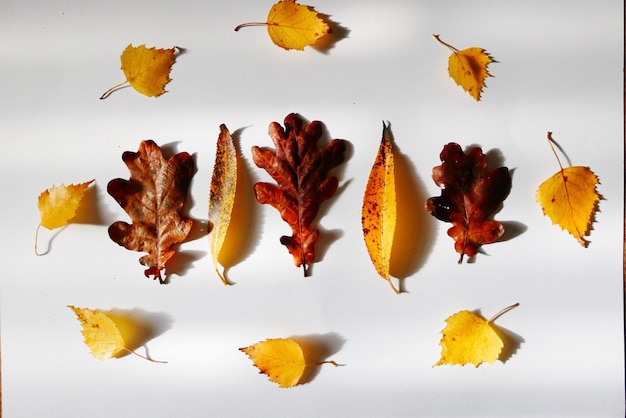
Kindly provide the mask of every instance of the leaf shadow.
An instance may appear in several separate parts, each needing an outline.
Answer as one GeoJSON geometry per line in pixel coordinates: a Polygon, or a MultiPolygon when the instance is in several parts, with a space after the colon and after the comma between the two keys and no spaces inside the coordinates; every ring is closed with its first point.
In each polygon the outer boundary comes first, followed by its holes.
{"type": "Polygon", "coordinates": [[[407,155],[402,153],[401,149],[397,144],[390,129],[390,136],[393,143],[393,152],[395,168],[395,174],[397,225],[394,233],[390,263],[390,274],[399,279],[399,288],[400,292],[406,292],[405,280],[416,273],[425,263],[434,246],[436,236],[435,223],[431,216],[426,210],[424,205],[427,199],[426,187],[417,174],[416,168],[407,155]]]}
{"type": "MultiPolygon", "coordinates": [[[[113,309],[107,314],[115,323],[121,334],[127,349],[134,351],[143,346],[147,349],[146,344],[151,340],[157,337],[170,329],[173,322],[171,315],[163,312],[156,313],[148,312],[138,307],[133,309],[113,309]]],[[[115,357],[123,357],[130,354],[129,352],[122,352],[115,357]]]]}
{"type": "Polygon", "coordinates": [[[492,324],[492,328],[494,329],[496,333],[501,339],[503,343],[503,348],[498,358],[503,364],[507,361],[514,355],[515,355],[525,341],[523,337],[505,328],[492,324]]]}
{"type": "Polygon", "coordinates": [[[314,44],[311,47],[321,53],[326,54],[340,41],[347,38],[350,33],[350,29],[331,19],[329,15],[318,12],[318,16],[323,20],[324,20],[329,27],[329,33],[321,38],[314,44]]]}
{"type": "Polygon", "coordinates": [[[290,337],[301,346],[307,367],[305,369],[303,374],[298,383],[298,385],[310,383],[319,373],[322,363],[341,349],[347,340],[337,333],[331,332],[324,334],[320,334],[298,335],[290,337]]]}
{"type": "Polygon", "coordinates": [[[74,217],[70,221],[70,223],[80,224],[101,225],[107,225],[113,222],[116,214],[105,209],[109,206],[102,204],[106,190],[101,190],[98,183],[94,182],[94,184],[87,188],[74,217]]]}
{"type": "Polygon", "coordinates": [[[242,127],[231,133],[237,153],[237,184],[231,218],[223,245],[217,260],[224,268],[224,276],[231,284],[235,283],[228,277],[228,270],[234,266],[242,262],[252,254],[261,240],[262,229],[259,221],[261,209],[255,197],[253,189],[256,180],[253,176],[251,163],[243,154],[241,148],[241,136],[246,127],[242,127]]]}

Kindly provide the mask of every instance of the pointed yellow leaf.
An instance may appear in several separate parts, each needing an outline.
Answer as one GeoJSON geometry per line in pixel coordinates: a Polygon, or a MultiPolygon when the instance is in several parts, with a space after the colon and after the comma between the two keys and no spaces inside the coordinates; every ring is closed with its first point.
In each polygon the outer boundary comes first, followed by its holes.
{"type": "Polygon", "coordinates": [[[226,126],[223,123],[220,127],[220,132],[217,143],[215,162],[211,181],[208,208],[208,219],[212,228],[209,235],[211,255],[216,272],[225,285],[229,284],[219,267],[218,257],[225,240],[233,209],[237,184],[237,151],[233,140],[226,126]]]}
{"type": "Polygon", "coordinates": [[[236,31],[243,27],[248,26],[267,25],[268,33],[274,44],[287,50],[292,49],[303,50],[305,46],[313,45],[318,40],[330,32],[329,26],[310,6],[298,4],[295,0],[281,0],[274,4],[270,10],[267,18],[267,22],[254,22],[242,24],[235,28],[236,31]]]}
{"type": "Polygon", "coordinates": [[[383,134],[376,158],[370,173],[363,200],[362,215],[362,228],[367,249],[370,257],[378,273],[383,279],[387,280],[395,292],[399,293],[392,283],[389,270],[393,240],[397,218],[394,163],[389,125],[383,124],[383,134]]]}
{"type": "Polygon", "coordinates": [[[448,44],[440,40],[438,35],[433,35],[438,41],[449,48],[453,51],[448,60],[448,70],[450,77],[470,95],[477,101],[480,101],[482,90],[485,86],[484,79],[491,76],[486,68],[491,62],[495,62],[491,56],[482,48],[474,47],[467,48],[460,51],[448,44]]]}
{"type": "Polygon", "coordinates": [[[76,315],[82,326],[82,332],[85,344],[89,347],[91,354],[96,358],[103,360],[114,357],[125,351],[131,351],[126,348],[122,335],[114,321],[101,311],[84,308],[79,308],[69,305],[68,306],[76,315]]]}
{"type": "Polygon", "coordinates": [[[62,185],[58,186],[53,186],[40,194],[38,198],[38,206],[41,217],[41,226],[50,229],[55,229],[66,225],[74,217],[87,188],[94,180],[83,183],[74,185],[73,184],[66,186],[62,185]]]}
{"type": "MultiPolygon", "coordinates": [[[[536,200],[541,206],[544,214],[550,218],[552,222],[571,234],[583,247],[587,247],[588,243],[584,238],[590,233],[593,217],[596,211],[600,196],[597,192],[596,187],[599,183],[597,176],[587,167],[579,166],[562,167],[559,160],[560,170],[540,185],[536,194],[536,200]]],[[[548,139],[553,151],[551,133],[548,133],[548,139]]]]}
{"type": "Polygon", "coordinates": [[[175,60],[175,54],[177,47],[166,49],[147,48],[144,44],[136,47],[129,44],[123,52],[121,56],[121,67],[126,78],[126,81],[113,87],[103,94],[100,99],[106,98],[115,90],[128,83],[137,91],[149,97],[161,96],[165,91],[164,86],[172,80],[168,77],[175,60]]]}
{"type": "Polygon", "coordinates": [[[502,310],[488,320],[473,312],[465,310],[456,313],[446,319],[447,324],[442,333],[442,338],[440,343],[442,350],[440,360],[432,366],[446,365],[463,365],[470,363],[477,367],[484,362],[492,364],[498,359],[504,345],[502,340],[491,323],[499,316],[518,305],[514,304],[502,310]]]}
{"type": "Polygon", "coordinates": [[[253,362],[254,366],[258,368],[260,372],[267,375],[270,381],[279,384],[280,387],[287,388],[297,385],[304,372],[307,365],[300,345],[292,339],[269,339],[250,346],[238,349],[247,355],[253,362]]]}

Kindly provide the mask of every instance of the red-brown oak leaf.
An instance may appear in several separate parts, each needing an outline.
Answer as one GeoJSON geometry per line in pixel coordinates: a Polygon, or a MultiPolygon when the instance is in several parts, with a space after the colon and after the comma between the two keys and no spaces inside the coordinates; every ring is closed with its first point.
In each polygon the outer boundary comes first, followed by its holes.
{"type": "Polygon", "coordinates": [[[473,147],[465,154],[457,143],[450,143],[445,145],[440,155],[442,165],[434,167],[432,177],[436,184],[442,189],[441,196],[429,198],[426,203],[426,209],[439,220],[454,224],[446,233],[455,240],[455,250],[460,254],[459,263],[461,263],[464,255],[471,257],[475,256],[481,245],[495,242],[504,232],[504,226],[499,222],[489,219],[499,208],[510,192],[511,186],[511,177],[507,167],[500,167],[488,172],[486,170],[488,162],[480,147],[473,147]]]}
{"type": "Polygon", "coordinates": [[[109,236],[113,241],[130,250],[149,253],[139,259],[141,264],[148,267],[145,271],[146,278],[152,276],[164,284],[161,274],[167,262],[175,253],[174,246],[184,241],[191,229],[193,221],[182,216],[180,212],[184,205],[191,179],[195,172],[194,159],[186,152],[181,152],[166,160],[160,147],[153,140],[146,140],[141,142],[138,152],[123,152],[122,159],[132,175],[129,180],[118,178],[108,182],[107,191],[129,215],[133,223],[129,224],[122,221],[114,222],[108,229],[109,236]]]}
{"type": "Polygon", "coordinates": [[[276,181],[276,185],[264,182],[255,183],[254,190],[257,201],[262,204],[268,203],[280,212],[282,218],[291,227],[293,236],[281,236],[280,242],[287,247],[297,267],[302,266],[307,276],[309,266],[315,262],[314,246],[320,232],[310,226],[318,212],[321,203],[335,194],[338,184],[338,178],[327,176],[329,171],[343,162],[346,145],[346,140],[333,139],[324,147],[318,150],[318,141],[322,135],[322,122],[314,121],[307,125],[299,115],[293,113],[286,116],[284,120],[284,129],[277,121],[270,124],[268,132],[275,146],[275,150],[256,146],[252,147],[253,161],[258,167],[264,169],[276,181]]]}

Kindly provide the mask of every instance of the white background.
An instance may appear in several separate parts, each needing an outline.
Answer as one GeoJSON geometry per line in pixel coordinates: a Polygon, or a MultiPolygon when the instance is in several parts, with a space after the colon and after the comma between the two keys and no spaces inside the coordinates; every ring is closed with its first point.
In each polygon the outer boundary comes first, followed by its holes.
{"type": "Polygon", "coordinates": [[[6,417],[287,416],[624,416],[622,253],[623,171],[623,5],[622,1],[347,1],[316,0],[314,6],[350,32],[327,51],[285,51],[272,44],[263,27],[232,31],[239,22],[265,19],[272,1],[165,1],[5,0],[0,3],[0,135],[3,147],[0,183],[2,205],[0,253],[3,404],[6,417]],[[120,157],[124,150],[136,151],[141,140],[151,138],[169,150],[191,152],[198,163],[187,214],[198,221],[206,220],[208,190],[220,122],[236,132],[244,162],[237,253],[227,274],[236,285],[224,288],[212,269],[206,235],[184,244],[170,284],[162,285],[145,278],[136,253],[123,249],[108,239],[107,225],[128,216],[105,191],[108,180],[130,176],[120,157]],[[322,233],[312,277],[304,278],[277,239],[290,231],[272,207],[259,205],[250,197],[252,184],[269,177],[251,163],[250,146],[271,146],[266,127],[291,112],[324,122],[329,137],[349,140],[348,161],[337,171],[341,190],[324,207],[319,222],[322,233]],[[444,143],[476,144],[513,172],[513,188],[496,218],[509,226],[508,240],[486,246],[473,263],[459,265],[447,227],[423,211],[424,200],[440,193],[430,177],[444,143]],[[401,211],[396,270],[407,293],[395,295],[370,264],[360,229],[361,198],[380,138],[383,119],[390,122],[398,152],[401,211]],[[544,217],[533,196],[538,185],[559,169],[544,137],[551,130],[574,164],[589,166],[599,175],[602,198],[587,250],[544,217]],[[431,367],[440,357],[439,341],[445,318],[461,309],[478,310],[487,317],[515,301],[521,304],[496,322],[523,341],[506,362],[492,365],[431,367]],[[153,364],[132,356],[102,361],[91,358],[69,305],[130,311],[153,324],[155,337],[146,342],[150,355],[168,364],[153,364]],[[285,390],[266,380],[238,348],[265,339],[293,336],[308,340],[345,367],[322,366],[307,384],[285,390]],[[124,88],[103,101],[97,99],[109,87],[123,80],[118,56],[129,43],[186,48],[174,65],[167,94],[155,99],[124,88]],[[40,244],[51,252],[39,258],[33,254],[38,194],[54,184],[81,182],[96,178],[77,221],[56,234],[42,229],[40,244]],[[434,32],[458,48],[483,47],[496,58],[481,103],[471,98],[446,75],[448,51],[431,37],[434,32]]]}

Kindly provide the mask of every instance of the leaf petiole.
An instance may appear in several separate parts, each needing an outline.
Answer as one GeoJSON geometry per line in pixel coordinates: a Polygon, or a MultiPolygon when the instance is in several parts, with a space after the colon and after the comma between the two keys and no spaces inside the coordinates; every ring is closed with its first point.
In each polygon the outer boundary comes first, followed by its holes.
{"type": "Polygon", "coordinates": [[[449,44],[441,40],[438,34],[433,34],[432,36],[441,44],[447,47],[453,51],[454,53],[458,52],[458,49],[457,49],[449,44]]]}
{"type": "Polygon", "coordinates": [[[502,315],[512,309],[520,305],[518,304],[520,303],[517,303],[513,304],[504,308],[487,320],[487,323],[491,323],[501,316],[502,315]]]}
{"type": "Polygon", "coordinates": [[[129,85],[129,81],[128,80],[114,86],[109,89],[104,93],[102,95],[100,98],[100,100],[106,99],[108,97],[116,90],[126,86],[127,85],[129,85]]]}
{"type": "Polygon", "coordinates": [[[149,361],[153,363],[166,364],[167,364],[167,361],[160,361],[152,359],[151,357],[142,355],[136,352],[125,347],[122,347],[122,349],[126,351],[139,357],[149,361]]]}
{"type": "Polygon", "coordinates": [[[267,26],[270,24],[267,22],[248,22],[246,23],[240,24],[237,26],[236,26],[234,30],[237,31],[244,27],[257,26],[267,26]]]}

